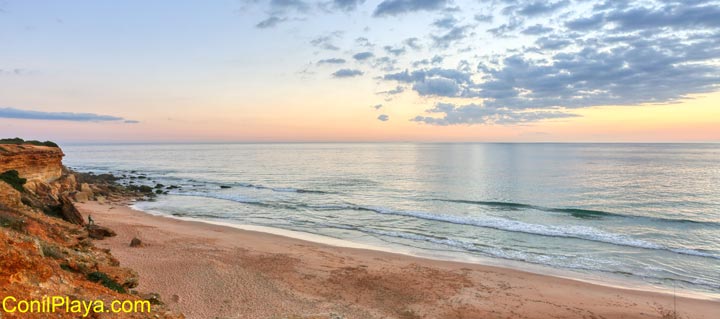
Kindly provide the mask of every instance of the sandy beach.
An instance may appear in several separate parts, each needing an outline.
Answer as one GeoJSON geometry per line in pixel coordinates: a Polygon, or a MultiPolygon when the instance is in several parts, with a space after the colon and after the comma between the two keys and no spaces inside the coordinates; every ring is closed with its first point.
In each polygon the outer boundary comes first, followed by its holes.
{"type": "MultiPolygon", "coordinates": [[[[426,259],[372,250],[338,247],[265,233],[156,216],[133,210],[122,204],[89,202],[77,205],[84,215],[91,214],[97,223],[115,230],[119,236],[95,242],[100,247],[109,248],[124,266],[137,270],[140,275],[139,291],[158,292],[170,309],[181,311],[189,318],[672,318],[673,296],[661,293],[623,289],[497,267],[426,259]],[[142,247],[128,246],[133,237],[142,239],[142,247]]],[[[715,318],[720,311],[720,301],[715,301],[677,297],[675,303],[680,318],[715,318]]]]}

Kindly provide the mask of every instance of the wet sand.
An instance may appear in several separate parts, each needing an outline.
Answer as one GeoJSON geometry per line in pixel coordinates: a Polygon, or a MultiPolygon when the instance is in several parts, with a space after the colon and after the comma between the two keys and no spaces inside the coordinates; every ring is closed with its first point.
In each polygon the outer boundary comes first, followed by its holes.
{"type": "MultiPolygon", "coordinates": [[[[140,291],[160,293],[163,300],[171,309],[181,311],[190,318],[448,318],[672,318],[673,296],[661,293],[624,289],[498,267],[427,259],[372,250],[332,246],[277,235],[222,226],[155,216],[133,210],[123,204],[104,204],[89,202],[77,205],[83,214],[91,214],[98,224],[112,228],[118,236],[95,242],[97,246],[110,249],[123,265],[134,269],[140,274],[140,291]],[[142,239],[143,247],[129,247],[132,237],[142,239]]],[[[720,301],[676,297],[678,318],[715,319],[720,313],[720,301]]]]}

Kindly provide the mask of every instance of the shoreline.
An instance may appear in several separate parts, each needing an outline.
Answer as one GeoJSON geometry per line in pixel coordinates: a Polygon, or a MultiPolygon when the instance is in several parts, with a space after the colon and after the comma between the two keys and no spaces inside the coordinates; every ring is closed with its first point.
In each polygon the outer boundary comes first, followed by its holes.
{"type": "Polygon", "coordinates": [[[621,282],[623,278],[609,278],[610,274],[603,275],[566,269],[558,269],[547,265],[527,263],[521,261],[487,257],[478,257],[470,259],[454,258],[447,256],[437,256],[417,254],[411,251],[403,251],[392,248],[354,242],[327,236],[279,228],[199,219],[201,218],[175,216],[153,211],[148,211],[137,208],[131,203],[126,206],[135,211],[153,216],[177,220],[231,228],[246,231],[264,233],[324,245],[342,248],[362,249],[423,259],[502,268],[539,275],[578,281],[590,284],[619,289],[663,294],[669,296],[674,295],[694,299],[720,302],[720,294],[713,295],[691,290],[684,289],[675,292],[671,289],[652,285],[633,278],[627,279],[633,283],[621,282]]]}
{"type": "MultiPolygon", "coordinates": [[[[491,265],[436,259],[394,251],[376,250],[373,246],[350,243],[356,247],[344,247],[286,235],[266,232],[256,226],[246,229],[236,225],[154,214],[134,209],[124,204],[102,204],[91,202],[77,205],[84,214],[91,213],[98,222],[117,231],[119,236],[96,242],[98,246],[110,249],[123,265],[136,269],[140,274],[141,290],[159,292],[170,308],[184,312],[190,318],[208,316],[228,316],[248,303],[243,317],[256,318],[288,315],[310,318],[318,314],[341,314],[347,318],[368,318],[394,316],[400,318],[475,318],[483,314],[503,317],[522,318],[615,316],[621,314],[627,318],[662,318],[662,311],[672,311],[673,296],[662,291],[651,291],[610,285],[551,274],[543,274],[501,265],[491,265]],[[155,281],[153,277],[164,277],[169,274],[185,277],[175,283],[185,287],[190,282],[197,282],[196,292],[222,299],[223,291],[239,291],[246,297],[241,300],[231,299],[223,301],[224,307],[218,309],[206,299],[191,296],[186,288],[155,281]],[[209,275],[219,282],[198,281],[192,270],[199,269],[198,264],[210,265],[209,275]],[[239,273],[262,277],[253,283],[262,289],[251,289],[244,285],[237,285],[239,273]],[[185,247],[194,251],[189,261],[161,255],[167,251],[182,252],[185,247]],[[133,236],[148,244],[140,248],[130,248],[128,244],[133,236]],[[389,304],[378,298],[378,294],[403,297],[389,304]],[[161,268],[152,260],[152,256],[166,261],[161,268]],[[384,285],[393,282],[397,285],[412,284],[405,288],[384,285]],[[439,287],[447,293],[426,293],[439,287]],[[257,300],[263,294],[269,301],[257,300]],[[433,274],[418,278],[417,274],[433,274]]],[[[677,296],[678,312],[684,318],[711,318],[720,308],[720,301],[710,298],[677,296]]]]}

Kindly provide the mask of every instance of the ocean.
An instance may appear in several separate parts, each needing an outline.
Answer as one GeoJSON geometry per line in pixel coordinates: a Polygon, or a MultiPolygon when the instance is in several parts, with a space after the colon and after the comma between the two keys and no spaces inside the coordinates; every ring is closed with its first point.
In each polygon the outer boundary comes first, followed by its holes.
{"type": "Polygon", "coordinates": [[[498,265],[617,285],[720,297],[720,144],[570,144],[301,143],[295,144],[161,144],[61,145],[66,154],[65,164],[78,171],[126,176],[119,182],[149,185],[179,186],[151,201],[134,203],[134,208],[156,214],[240,225],[250,225],[306,233],[418,256],[498,265]]]}

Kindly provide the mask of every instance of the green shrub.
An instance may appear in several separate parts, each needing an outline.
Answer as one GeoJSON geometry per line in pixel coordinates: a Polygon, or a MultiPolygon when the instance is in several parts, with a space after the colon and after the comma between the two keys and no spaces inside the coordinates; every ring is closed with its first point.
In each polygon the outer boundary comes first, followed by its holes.
{"type": "Polygon", "coordinates": [[[18,172],[15,170],[9,170],[0,174],[0,180],[5,182],[14,188],[21,192],[24,192],[24,188],[23,185],[28,181],[24,178],[20,178],[18,172]]]}
{"type": "Polygon", "coordinates": [[[24,143],[24,140],[16,137],[17,138],[10,138],[0,139],[0,144],[20,144],[24,143]]]}
{"type": "Polygon", "coordinates": [[[14,144],[18,145],[23,144],[29,144],[38,146],[59,147],[56,143],[49,141],[45,141],[43,142],[35,140],[30,140],[26,141],[20,138],[16,137],[17,138],[12,138],[0,139],[0,144],[14,144]]]}
{"type": "Polygon", "coordinates": [[[115,281],[113,279],[109,278],[107,274],[100,272],[94,272],[87,275],[88,280],[99,283],[108,288],[112,290],[116,291],[120,293],[126,293],[125,288],[115,281]]]}
{"type": "Polygon", "coordinates": [[[67,256],[65,254],[59,247],[45,243],[41,243],[42,252],[45,257],[48,257],[56,259],[63,259],[67,256]]]}

